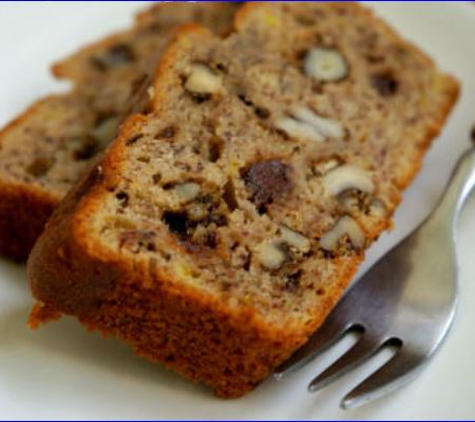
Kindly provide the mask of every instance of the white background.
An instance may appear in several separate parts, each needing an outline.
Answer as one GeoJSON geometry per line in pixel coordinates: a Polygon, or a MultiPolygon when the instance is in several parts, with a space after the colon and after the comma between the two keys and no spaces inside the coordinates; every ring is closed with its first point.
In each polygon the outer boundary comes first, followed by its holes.
{"type": "MultiPolygon", "coordinates": [[[[32,304],[23,267],[0,260],[0,418],[135,419],[168,418],[237,419],[474,419],[475,412],[475,197],[467,205],[461,220],[458,240],[461,292],[460,303],[454,326],[445,345],[426,370],[413,383],[396,393],[364,408],[343,412],[338,407],[339,399],[371,371],[376,362],[370,363],[318,394],[306,394],[307,381],[345,349],[343,345],[314,362],[284,382],[268,381],[251,394],[240,400],[224,401],[214,398],[205,388],[194,385],[157,366],[132,356],[127,346],[89,334],[73,319],[65,319],[33,333],[26,328],[27,315],[32,304]]],[[[396,219],[396,230],[381,239],[368,255],[366,267],[419,222],[434,205],[457,157],[468,144],[468,132],[475,119],[475,7],[467,3],[435,3],[431,4],[371,3],[373,7],[405,35],[429,52],[443,68],[457,75],[463,83],[463,94],[445,130],[428,155],[422,172],[407,193],[396,219]]],[[[1,2],[0,7],[0,126],[20,112],[35,98],[66,88],[49,76],[48,67],[53,61],[80,46],[114,30],[126,27],[131,21],[132,14],[143,2],[117,2],[25,3],[1,2]]]]}

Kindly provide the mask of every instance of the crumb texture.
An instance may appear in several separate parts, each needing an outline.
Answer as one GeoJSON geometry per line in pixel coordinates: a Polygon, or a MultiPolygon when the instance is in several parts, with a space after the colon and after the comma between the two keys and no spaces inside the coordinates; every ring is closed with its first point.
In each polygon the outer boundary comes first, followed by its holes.
{"type": "Polygon", "coordinates": [[[4,226],[0,224],[0,254],[5,254],[20,260],[25,259],[48,217],[64,196],[85,172],[96,158],[116,136],[119,125],[129,112],[146,109],[148,101],[141,89],[154,70],[163,51],[173,37],[178,26],[190,22],[198,22],[220,33],[230,30],[232,15],[237,6],[233,4],[206,3],[185,5],[177,3],[164,5],[155,5],[139,15],[132,29],[111,36],[85,48],[55,65],[53,71],[57,77],[70,80],[74,83],[74,90],[68,94],[52,96],[38,102],[0,133],[0,201],[7,204],[0,207],[0,219],[10,221],[4,226]],[[20,211],[21,218],[10,213],[16,198],[15,208],[32,207],[31,216],[20,211]],[[16,194],[13,200],[10,194],[12,190],[16,194]]]}

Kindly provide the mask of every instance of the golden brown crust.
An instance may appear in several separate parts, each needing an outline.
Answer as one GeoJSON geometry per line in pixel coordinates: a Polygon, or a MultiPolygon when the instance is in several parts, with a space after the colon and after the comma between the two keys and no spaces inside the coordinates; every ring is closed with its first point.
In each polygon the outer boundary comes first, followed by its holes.
{"type": "Polygon", "coordinates": [[[29,253],[35,242],[43,230],[47,220],[58,204],[57,200],[49,197],[42,192],[33,188],[26,186],[4,185],[0,184],[0,255],[7,256],[16,261],[23,262],[27,259],[29,253]]]}
{"type": "MultiPolygon", "coordinates": [[[[120,135],[96,170],[96,174],[70,195],[56,213],[46,233],[41,237],[30,258],[28,269],[32,290],[35,296],[46,305],[46,311],[34,311],[30,324],[35,325],[51,318],[57,312],[75,315],[89,328],[116,335],[132,345],[138,354],[163,363],[191,379],[206,381],[220,397],[239,397],[254,387],[295,350],[320,324],[341,296],[363,258],[362,254],[341,260],[340,271],[331,290],[309,324],[281,327],[267,323],[251,308],[231,308],[214,297],[162,273],[153,264],[127,260],[113,250],[102,248],[88,236],[88,222],[100,206],[107,187],[116,183],[125,148],[125,143],[146,118],[136,114],[125,123],[120,135]],[[100,287],[90,285],[93,279],[101,281],[100,287]],[[74,260],[61,258],[62,254],[74,256],[74,260]]],[[[402,189],[412,180],[420,165],[420,161],[431,140],[440,130],[458,94],[458,84],[447,77],[445,102],[423,142],[418,145],[413,164],[398,180],[397,186],[402,189]]],[[[162,60],[156,75],[155,107],[159,108],[166,93],[167,70],[175,61],[179,49],[178,43],[169,48],[162,60]]],[[[372,239],[391,224],[392,208],[385,224],[375,228],[368,236],[372,239]]],[[[246,13],[253,13],[259,4],[247,5],[237,17],[238,27],[246,13]]],[[[184,36],[191,33],[208,33],[197,26],[188,26],[181,31],[184,36]]],[[[400,192],[394,191],[393,203],[400,201],[400,192]]]]}

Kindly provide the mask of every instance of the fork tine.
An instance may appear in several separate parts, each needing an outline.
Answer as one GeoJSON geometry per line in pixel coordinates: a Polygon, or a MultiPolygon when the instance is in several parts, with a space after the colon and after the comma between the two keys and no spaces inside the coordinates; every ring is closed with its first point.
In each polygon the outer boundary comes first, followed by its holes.
{"type": "Polygon", "coordinates": [[[351,328],[351,324],[346,325],[342,325],[335,321],[330,316],[316,333],[310,339],[303,347],[298,350],[288,359],[274,372],[274,376],[277,380],[281,380],[285,377],[301,368],[311,361],[330,347],[343,337],[346,332],[351,328]]]}
{"type": "Polygon", "coordinates": [[[359,407],[369,402],[382,397],[410,382],[417,374],[417,369],[421,369],[422,365],[427,359],[422,355],[414,355],[400,349],[395,356],[346,395],[341,402],[342,409],[350,409],[359,407]]]}
{"type": "Polygon", "coordinates": [[[344,375],[349,371],[375,354],[381,348],[381,343],[375,339],[368,338],[364,333],[363,335],[356,344],[319,375],[311,381],[308,388],[310,392],[315,392],[335,381],[344,375]]]}

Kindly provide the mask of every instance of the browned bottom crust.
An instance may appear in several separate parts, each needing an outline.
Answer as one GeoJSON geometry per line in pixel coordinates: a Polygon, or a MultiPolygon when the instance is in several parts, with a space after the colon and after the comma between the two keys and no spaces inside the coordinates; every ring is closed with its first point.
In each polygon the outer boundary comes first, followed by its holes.
{"type": "Polygon", "coordinates": [[[46,222],[58,204],[57,201],[44,195],[26,187],[0,186],[0,233],[2,234],[0,238],[0,255],[6,256],[18,262],[24,262],[27,258],[33,246],[37,239],[43,231],[46,222]]]}

